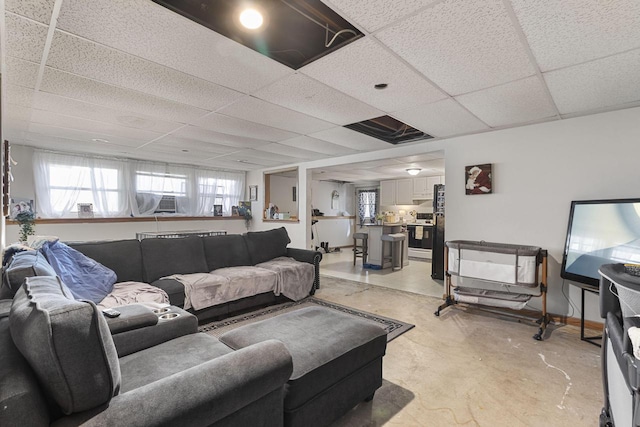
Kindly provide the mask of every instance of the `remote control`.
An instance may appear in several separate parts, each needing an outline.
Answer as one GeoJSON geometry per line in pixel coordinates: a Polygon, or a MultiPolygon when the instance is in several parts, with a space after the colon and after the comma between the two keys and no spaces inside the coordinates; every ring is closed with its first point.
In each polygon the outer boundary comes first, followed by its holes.
{"type": "Polygon", "coordinates": [[[113,318],[120,316],[121,313],[119,311],[112,309],[105,309],[101,311],[103,312],[103,313],[106,317],[113,318]]]}

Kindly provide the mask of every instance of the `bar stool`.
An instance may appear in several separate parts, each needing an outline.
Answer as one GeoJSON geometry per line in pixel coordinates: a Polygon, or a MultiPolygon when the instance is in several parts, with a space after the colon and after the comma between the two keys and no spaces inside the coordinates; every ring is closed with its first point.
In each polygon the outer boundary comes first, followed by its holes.
{"type": "Polygon", "coordinates": [[[404,247],[404,241],[406,237],[404,233],[396,233],[394,234],[384,234],[380,237],[382,241],[387,241],[391,243],[391,256],[383,256],[383,266],[386,259],[391,259],[392,267],[393,271],[403,269],[404,247]],[[400,252],[400,258],[398,264],[398,252],[400,252]]]}
{"type": "Polygon", "coordinates": [[[356,257],[361,257],[363,261],[363,265],[367,263],[368,249],[368,233],[364,232],[353,233],[354,246],[354,250],[353,265],[356,265],[356,257]],[[361,245],[358,245],[358,240],[362,241],[361,245]]]}

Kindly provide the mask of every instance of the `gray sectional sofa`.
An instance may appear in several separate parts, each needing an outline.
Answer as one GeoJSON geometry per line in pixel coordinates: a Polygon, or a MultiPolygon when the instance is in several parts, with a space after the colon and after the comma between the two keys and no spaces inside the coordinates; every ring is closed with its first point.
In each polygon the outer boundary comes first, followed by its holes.
{"type": "MultiPolygon", "coordinates": [[[[168,294],[170,305],[184,307],[197,316],[200,321],[215,318],[223,318],[236,313],[293,299],[297,300],[314,293],[319,286],[319,264],[322,257],[321,252],[287,247],[290,242],[286,229],[282,228],[236,235],[166,239],[127,240],[69,243],[71,247],[116,272],[118,282],[144,282],[164,290],[168,294]],[[190,289],[184,289],[193,277],[196,282],[202,283],[203,279],[210,280],[207,286],[194,286],[190,289]],[[185,300],[186,293],[190,296],[190,300],[185,300]]],[[[43,256],[35,254],[17,265],[10,264],[5,273],[3,288],[0,292],[0,298],[10,298],[27,276],[52,274],[43,256]]]]}

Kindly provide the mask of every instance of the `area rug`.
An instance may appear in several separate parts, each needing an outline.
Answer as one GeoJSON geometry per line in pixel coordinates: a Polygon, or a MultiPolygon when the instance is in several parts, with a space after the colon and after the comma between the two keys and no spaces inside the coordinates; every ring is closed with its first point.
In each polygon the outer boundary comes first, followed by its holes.
{"type": "Polygon", "coordinates": [[[219,321],[215,321],[199,326],[199,331],[217,337],[232,329],[299,309],[312,306],[320,306],[325,307],[374,322],[385,328],[387,332],[387,343],[416,326],[401,321],[385,317],[326,301],[313,297],[308,297],[304,299],[296,302],[289,302],[264,308],[219,321]]]}

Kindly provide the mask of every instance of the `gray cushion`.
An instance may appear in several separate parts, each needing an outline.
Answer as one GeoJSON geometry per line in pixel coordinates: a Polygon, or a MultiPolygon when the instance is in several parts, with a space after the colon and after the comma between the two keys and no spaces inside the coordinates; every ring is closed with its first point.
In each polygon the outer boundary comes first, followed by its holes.
{"type": "Polygon", "coordinates": [[[17,290],[23,283],[25,278],[35,276],[56,276],[56,272],[47,261],[43,254],[38,251],[26,251],[16,253],[13,257],[7,269],[5,270],[3,284],[0,290],[0,299],[8,299],[13,298],[17,290]]]}
{"type": "Polygon", "coordinates": [[[11,335],[16,346],[28,362],[46,391],[65,414],[87,410],[108,402],[118,392],[120,384],[120,371],[115,347],[106,322],[101,313],[92,302],[76,301],[63,283],[56,277],[34,277],[26,279],[25,283],[17,292],[13,300],[10,318],[11,335]]]}
{"type": "Polygon", "coordinates": [[[246,244],[245,240],[242,235],[223,235],[206,237],[202,238],[208,270],[211,271],[221,268],[228,267],[253,265],[246,244]]]}
{"type": "Polygon", "coordinates": [[[367,364],[383,356],[386,349],[386,331],[375,323],[322,307],[308,307],[235,329],[222,335],[219,340],[235,350],[269,339],[281,340],[291,354],[293,362],[293,372],[289,381],[284,406],[285,410],[293,410],[367,364]]]}
{"type": "Polygon", "coordinates": [[[195,237],[173,238],[158,238],[142,239],[141,244],[143,259],[143,265],[145,276],[145,282],[152,283],[162,277],[177,274],[204,273],[209,271],[205,259],[202,238],[193,236],[195,237]]]}
{"type": "Polygon", "coordinates": [[[162,278],[154,281],[150,284],[165,291],[168,295],[170,304],[179,307],[184,307],[185,298],[185,294],[184,285],[178,281],[174,279],[170,278],[162,278]]]}
{"type": "Polygon", "coordinates": [[[286,256],[287,252],[287,245],[291,242],[285,227],[265,231],[255,232],[247,232],[244,236],[252,263],[253,265],[264,262],[277,257],[286,256]]]}
{"type": "Polygon", "coordinates": [[[112,318],[105,317],[112,335],[132,330],[155,325],[158,323],[158,316],[150,308],[140,304],[130,304],[114,308],[120,313],[119,317],[112,318]]]}
{"type": "Polygon", "coordinates": [[[142,257],[140,242],[136,239],[128,239],[126,240],[74,243],[68,243],[69,246],[89,257],[112,270],[116,273],[118,282],[130,281],[143,282],[142,257]]]}

